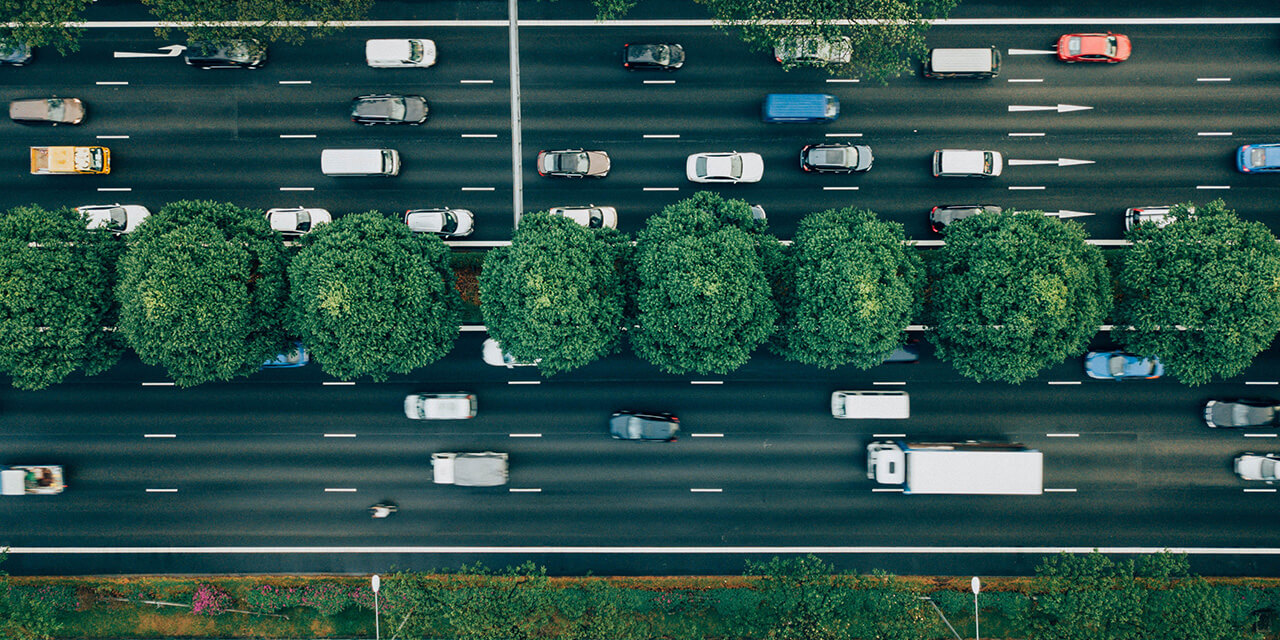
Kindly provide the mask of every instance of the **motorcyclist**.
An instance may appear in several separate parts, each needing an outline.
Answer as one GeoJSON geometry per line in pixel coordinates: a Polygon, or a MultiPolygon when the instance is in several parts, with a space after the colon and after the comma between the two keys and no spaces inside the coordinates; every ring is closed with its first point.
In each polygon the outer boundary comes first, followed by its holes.
{"type": "Polygon", "coordinates": [[[385,518],[398,510],[398,507],[394,503],[388,502],[373,504],[369,509],[373,518],[385,518]]]}

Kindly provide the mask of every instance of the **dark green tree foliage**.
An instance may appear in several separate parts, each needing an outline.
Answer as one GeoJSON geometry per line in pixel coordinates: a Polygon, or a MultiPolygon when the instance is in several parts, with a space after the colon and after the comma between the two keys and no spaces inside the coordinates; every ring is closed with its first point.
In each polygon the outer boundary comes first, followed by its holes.
{"type": "Polygon", "coordinates": [[[344,379],[367,375],[376,381],[384,381],[389,373],[406,373],[431,364],[449,352],[458,334],[462,303],[449,262],[449,249],[437,236],[413,233],[403,223],[373,211],[342,217],[302,237],[302,249],[289,266],[290,298],[290,330],[310,349],[326,373],[344,379]]]}
{"type": "Polygon", "coordinates": [[[882,81],[912,69],[913,59],[927,54],[925,36],[931,19],[944,18],[955,5],[957,0],[699,0],[724,27],[738,33],[752,49],[770,51],[777,43],[788,38],[816,36],[832,42],[847,36],[851,42],[852,56],[849,63],[800,62],[787,64],[787,69],[799,64],[821,66],[833,75],[855,75],[861,78],[882,81]],[[844,21],[875,21],[865,24],[844,21]]]}
{"type": "Polygon", "coordinates": [[[104,230],[89,231],[79,213],[67,208],[51,211],[33,205],[14,208],[0,218],[0,310],[0,371],[11,376],[14,387],[27,390],[42,389],[61,381],[78,367],[89,375],[99,374],[117,361],[124,348],[118,334],[103,329],[115,325],[114,262],[124,244],[104,230]]]}
{"type": "Polygon", "coordinates": [[[1159,229],[1151,224],[1138,225],[1128,235],[1134,245],[1125,251],[1117,282],[1118,296],[1112,337],[1129,352],[1159,356],[1170,374],[1186,384],[1203,384],[1215,376],[1226,378],[1240,374],[1262,350],[1267,349],[1280,329],[1280,247],[1264,223],[1241,220],[1218,199],[1201,208],[1194,216],[1185,216],[1185,204],[1174,209],[1175,215],[1182,214],[1176,222],[1159,229]]]}
{"type": "Polygon", "coordinates": [[[918,295],[924,288],[923,267],[915,249],[906,246],[902,225],[878,220],[871,211],[851,207],[812,214],[801,221],[792,247],[794,266],[791,275],[793,295],[781,297],[782,315],[774,351],[791,360],[830,369],[849,364],[865,369],[878,364],[904,341],[904,330],[921,310],[918,295]]]}
{"type": "Polygon", "coordinates": [[[53,46],[63,55],[79,50],[79,38],[83,32],[83,28],[70,26],[66,23],[83,22],[83,11],[94,0],[0,0],[0,23],[6,23],[13,26],[0,26],[0,41],[23,43],[32,47],[53,46]]]}
{"type": "MultiPolygon", "coordinates": [[[[364,19],[374,0],[141,0],[158,20],[168,22],[191,22],[196,26],[181,28],[193,40],[213,40],[251,38],[267,43],[280,41],[296,45],[303,44],[308,34],[314,37],[322,37],[342,28],[334,23],[364,19]],[[318,26],[310,27],[288,26],[282,23],[303,21],[317,22],[318,26]],[[220,22],[245,22],[245,25],[227,26],[214,25],[220,22]]],[[[168,38],[169,27],[157,27],[156,32],[160,38],[168,38]]]]}
{"type": "Polygon", "coordinates": [[[738,622],[733,636],[763,640],[843,640],[848,639],[913,640],[932,636],[935,630],[915,589],[894,577],[882,574],[862,576],[837,573],[834,567],[814,555],[792,558],[776,558],[764,563],[748,561],[746,575],[758,577],[759,602],[756,608],[738,622]]]}
{"type": "Polygon", "coordinates": [[[620,339],[625,301],[616,252],[601,236],[618,233],[611,229],[587,229],[564,217],[537,213],[523,216],[509,247],[492,248],[487,254],[479,282],[484,320],[490,335],[522,362],[540,359],[539,370],[545,375],[578,368],[613,352],[620,339]]]}
{"type": "Polygon", "coordinates": [[[1099,249],[1086,244],[1083,226],[1031,212],[974,215],[949,226],[937,260],[930,263],[932,282],[926,305],[933,329],[930,336],[941,359],[950,361],[961,374],[974,379],[1020,382],[1067,358],[1083,354],[1111,306],[1110,276],[1099,249]]]}
{"type": "Polygon", "coordinates": [[[116,295],[121,306],[118,327],[144,363],[163,366],[178,385],[185,386],[249,375],[287,346],[281,326],[286,293],[285,270],[287,259],[278,235],[269,229],[261,211],[210,201],[180,201],[165,206],[134,231],[129,238],[129,249],[121,260],[116,295]]]}
{"type": "Polygon", "coordinates": [[[1031,640],[1144,640],[1155,638],[1166,640],[1222,640],[1247,637],[1229,618],[1229,607],[1222,592],[1215,590],[1200,577],[1189,575],[1186,556],[1166,553],[1117,562],[1095,552],[1087,555],[1062,554],[1045,558],[1036,571],[1037,576],[1033,582],[1034,604],[1024,612],[1021,622],[1029,631],[1031,640]]]}
{"type": "Polygon", "coordinates": [[[690,198],[667,206],[661,213],[650,217],[637,239],[635,258],[639,287],[637,295],[638,326],[631,334],[631,343],[637,354],[668,373],[728,373],[743,365],[772,332],[778,314],[764,268],[769,253],[778,251],[777,239],[759,232],[760,224],[750,218],[749,206],[741,200],[726,201],[714,192],[699,192],[690,198]]]}

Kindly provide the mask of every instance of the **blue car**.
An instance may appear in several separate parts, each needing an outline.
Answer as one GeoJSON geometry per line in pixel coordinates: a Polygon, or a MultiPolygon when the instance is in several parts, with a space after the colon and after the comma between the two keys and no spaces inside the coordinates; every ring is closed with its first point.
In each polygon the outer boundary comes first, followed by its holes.
{"type": "Polygon", "coordinates": [[[286,368],[294,368],[304,366],[310,362],[310,355],[300,342],[295,342],[292,349],[277,355],[277,356],[263,363],[261,369],[286,368]]]}
{"type": "Polygon", "coordinates": [[[1280,143],[1271,143],[1267,144],[1243,145],[1238,149],[1237,162],[1238,170],[1245,173],[1266,172],[1280,172],[1280,143]]]}
{"type": "Polygon", "coordinates": [[[1089,377],[1097,379],[1110,379],[1114,380],[1135,379],[1157,379],[1163,374],[1163,366],[1156,357],[1144,357],[1131,354],[1121,351],[1108,351],[1106,352],[1089,352],[1086,356],[1084,361],[1085,371],[1089,377]]]}

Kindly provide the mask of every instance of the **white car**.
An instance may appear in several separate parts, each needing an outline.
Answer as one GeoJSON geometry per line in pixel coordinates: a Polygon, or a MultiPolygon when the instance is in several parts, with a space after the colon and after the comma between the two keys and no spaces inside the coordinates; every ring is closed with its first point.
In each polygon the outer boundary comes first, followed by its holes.
{"type": "Polygon", "coordinates": [[[375,68],[425,68],[436,64],[436,46],[432,40],[424,39],[372,39],[366,41],[366,59],[369,66],[375,68]]]}
{"type": "Polygon", "coordinates": [[[736,152],[700,153],[687,156],[686,171],[688,180],[697,183],[753,183],[761,180],[763,173],[763,161],[761,155],[754,153],[742,153],[736,152]]]}
{"type": "Polygon", "coordinates": [[[817,36],[802,36],[791,38],[784,38],[774,47],[774,56],[779,63],[800,62],[847,63],[851,60],[852,51],[851,40],[847,37],[841,37],[831,40],[827,40],[817,36]]]}
{"type": "Polygon", "coordinates": [[[332,216],[326,209],[294,207],[296,208],[277,208],[269,209],[266,213],[266,219],[272,229],[286,236],[300,236],[314,230],[316,226],[332,222],[332,216]]]}
{"type": "Polygon", "coordinates": [[[477,405],[475,395],[464,393],[443,393],[441,394],[414,394],[406,396],[404,403],[405,415],[410,419],[433,420],[445,420],[468,419],[475,417],[477,405]]]}
{"type": "Polygon", "coordinates": [[[428,209],[409,210],[405,213],[404,220],[412,232],[430,233],[443,237],[460,237],[470,235],[474,229],[474,215],[469,209],[434,208],[428,209]]]}
{"type": "Polygon", "coordinates": [[[487,338],[484,342],[482,348],[482,358],[485,363],[492,366],[503,366],[510,369],[519,366],[535,366],[540,362],[540,358],[531,362],[525,362],[517,360],[512,354],[503,350],[498,342],[492,338],[487,338]]]}
{"type": "MultiPolygon", "coordinates": [[[[1161,228],[1177,220],[1169,214],[1172,205],[1170,205],[1130,208],[1125,211],[1125,231],[1130,230],[1139,223],[1148,222],[1155,224],[1157,228],[1161,228]]],[[[1185,210],[1185,215],[1192,215],[1197,210],[1192,206],[1185,210]]]]}
{"type": "Polygon", "coordinates": [[[935,151],[933,158],[933,176],[938,177],[995,177],[1001,175],[1003,167],[1002,153],[996,151],[976,150],[945,149],[935,151]]]}
{"type": "Polygon", "coordinates": [[[130,233],[151,214],[146,207],[139,205],[122,205],[117,203],[108,205],[89,205],[77,207],[76,210],[87,216],[87,229],[105,228],[116,234],[130,233]]]}
{"type": "Polygon", "coordinates": [[[607,206],[598,207],[593,204],[583,206],[554,207],[548,210],[551,215],[567,217],[582,226],[589,228],[605,228],[616,229],[618,220],[616,208],[607,206]]]}
{"type": "Polygon", "coordinates": [[[1265,454],[1245,453],[1236,458],[1234,462],[1234,470],[1242,480],[1261,481],[1271,484],[1280,478],[1280,454],[1271,453],[1265,454]]]}

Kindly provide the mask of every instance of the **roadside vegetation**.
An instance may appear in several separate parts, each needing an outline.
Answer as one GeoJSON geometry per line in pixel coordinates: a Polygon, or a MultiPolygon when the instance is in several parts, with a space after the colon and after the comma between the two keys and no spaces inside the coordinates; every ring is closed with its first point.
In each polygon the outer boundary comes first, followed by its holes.
{"type": "MultiPolygon", "coordinates": [[[[874,571],[863,574],[843,572],[813,555],[747,563],[743,576],[615,578],[592,577],[556,578],[530,563],[495,571],[477,565],[446,572],[403,572],[383,577],[378,606],[383,637],[406,639],[547,639],[870,640],[944,640],[955,637],[947,624],[967,638],[975,624],[968,578],[900,577],[874,571]]],[[[368,576],[138,577],[11,578],[0,575],[0,635],[15,640],[117,638],[348,638],[373,636],[374,599],[368,576]]],[[[1031,578],[985,578],[978,599],[982,637],[1034,640],[1271,640],[1277,638],[1275,615],[1280,606],[1280,579],[1206,579],[1191,574],[1186,556],[1167,553],[1117,560],[1097,554],[1045,556],[1031,578]]]]}
{"type": "Polygon", "coordinates": [[[454,252],[436,237],[412,233],[397,218],[376,212],[343,215],[287,248],[259,211],[218,202],[172,202],[123,237],[85,229],[86,221],[73,210],[18,206],[0,219],[0,310],[0,369],[18,389],[44,389],[78,370],[91,376],[112,366],[125,346],[184,386],[248,376],[300,339],[330,376],[378,380],[431,365],[453,349],[460,322],[483,320],[502,348],[547,376],[585,366],[624,348],[671,374],[727,374],[743,366],[764,345],[785,359],[826,368],[876,366],[905,342],[907,325],[922,324],[939,357],[970,379],[1021,382],[1087,350],[1100,324],[1115,324],[1111,337],[1128,350],[1165,361],[1172,376],[1189,385],[1237,375],[1280,333],[1280,245],[1263,223],[1242,221],[1218,200],[1163,226],[1142,222],[1128,235],[1134,244],[1105,254],[1087,243],[1082,225],[1033,212],[984,213],[959,220],[944,229],[945,247],[914,249],[899,225],[853,208],[817,212],[801,220],[794,243],[787,247],[754,218],[747,203],[702,191],[649,217],[634,243],[614,229],[590,229],[542,212],[527,215],[509,245],[484,253],[454,252]]]}

